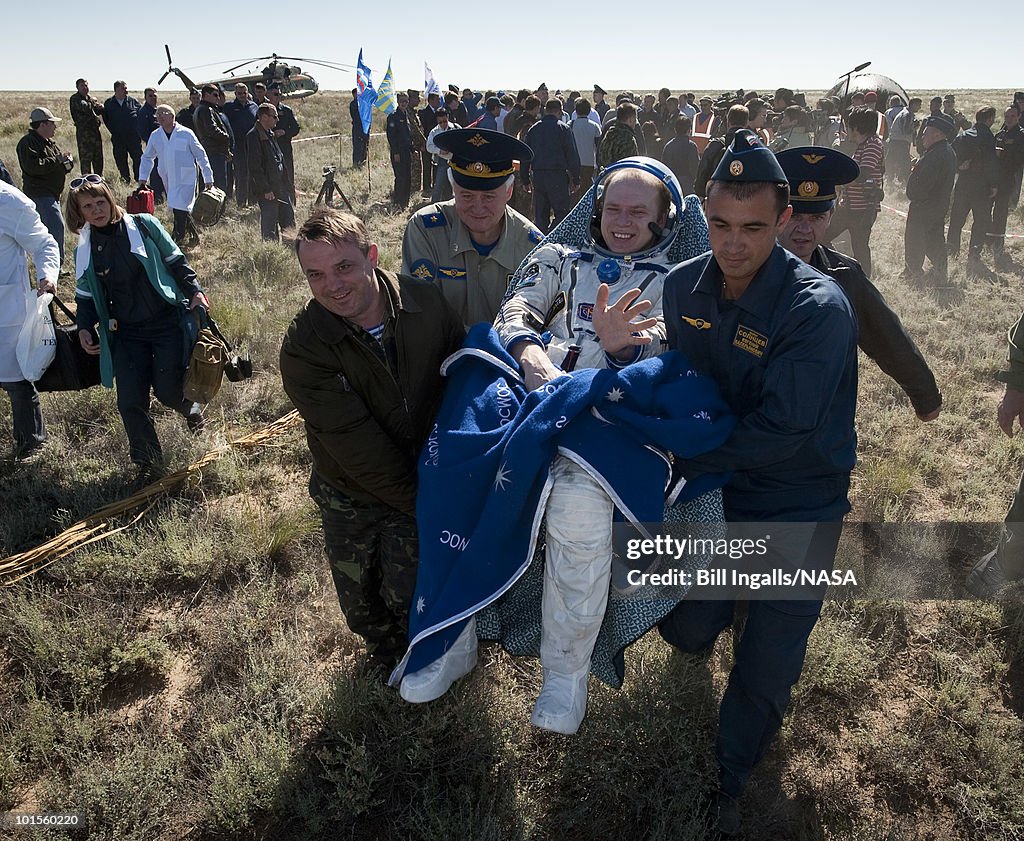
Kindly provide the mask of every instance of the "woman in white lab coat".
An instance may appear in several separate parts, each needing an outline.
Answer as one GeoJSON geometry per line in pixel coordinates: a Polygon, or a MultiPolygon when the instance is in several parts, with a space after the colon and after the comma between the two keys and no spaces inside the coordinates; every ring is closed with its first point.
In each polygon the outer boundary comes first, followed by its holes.
{"type": "Polygon", "coordinates": [[[38,294],[55,291],[60,265],[58,245],[41,221],[33,202],[12,186],[0,181],[0,386],[11,397],[16,458],[24,458],[42,446],[47,439],[37,392],[32,383],[25,380],[16,357],[17,339],[33,301],[25,254],[31,257],[36,269],[38,294]]]}
{"type": "Polygon", "coordinates": [[[194,132],[176,123],[174,110],[168,105],[162,104],[156,107],[155,115],[159,125],[149,137],[140,167],[140,187],[146,187],[155,162],[166,187],[168,207],[173,210],[174,220],[172,236],[175,242],[181,244],[189,232],[195,235],[195,227],[190,215],[196,199],[197,165],[202,174],[205,188],[213,187],[213,176],[208,157],[194,132]]]}

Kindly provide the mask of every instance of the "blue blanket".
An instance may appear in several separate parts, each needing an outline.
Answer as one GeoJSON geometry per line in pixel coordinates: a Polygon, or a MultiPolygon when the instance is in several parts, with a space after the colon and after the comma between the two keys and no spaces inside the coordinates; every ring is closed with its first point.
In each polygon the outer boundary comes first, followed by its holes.
{"type": "MultiPolygon", "coordinates": [[[[713,382],[696,374],[682,355],[675,351],[620,369],[589,369],[562,376],[540,389],[527,393],[515,361],[501,346],[489,324],[472,327],[463,348],[445,361],[446,393],[434,427],[420,458],[417,509],[420,551],[417,585],[410,612],[410,647],[390,680],[397,685],[405,671],[416,672],[442,655],[455,640],[471,616],[506,593],[530,566],[544,512],[550,463],[558,452],[585,466],[609,494],[624,517],[632,523],[661,522],[672,473],[668,452],[687,459],[722,445],[736,423],[713,382]]],[[[678,500],[691,499],[725,482],[726,476],[708,476],[683,488],[678,500]]]]}

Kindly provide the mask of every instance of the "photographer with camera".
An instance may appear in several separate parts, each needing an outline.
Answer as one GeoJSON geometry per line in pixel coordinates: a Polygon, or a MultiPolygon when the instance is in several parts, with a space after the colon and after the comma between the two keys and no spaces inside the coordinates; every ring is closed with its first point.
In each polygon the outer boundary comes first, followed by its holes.
{"type": "Polygon", "coordinates": [[[829,244],[840,234],[849,229],[853,256],[860,264],[867,276],[871,277],[871,254],[869,242],[871,230],[880,209],[880,203],[883,197],[882,183],[884,173],[882,140],[876,133],[878,112],[868,106],[851,109],[848,119],[848,138],[856,146],[851,156],[861,169],[857,180],[843,188],[839,206],[823,239],[829,244]]]}
{"type": "Polygon", "coordinates": [[[22,190],[34,203],[44,225],[58,244],[61,265],[64,257],[64,221],[60,207],[60,200],[64,187],[67,173],[71,171],[74,162],[71,154],[62,151],[53,139],[61,118],[56,117],[48,108],[38,107],[31,110],[29,129],[17,144],[17,153],[22,172],[22,190]]]}

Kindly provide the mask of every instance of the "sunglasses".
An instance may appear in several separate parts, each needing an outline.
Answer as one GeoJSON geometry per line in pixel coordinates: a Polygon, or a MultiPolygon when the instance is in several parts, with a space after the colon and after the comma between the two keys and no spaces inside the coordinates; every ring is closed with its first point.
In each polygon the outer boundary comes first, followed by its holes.
{"type": "Polygon", "coordinates": [[[78,188],[86,184],[100,184],[104,183],[103,178],[99,175],[90,173],[84,176],[75,178],[70,181],[70,188],[73,190],[78,188]]]}

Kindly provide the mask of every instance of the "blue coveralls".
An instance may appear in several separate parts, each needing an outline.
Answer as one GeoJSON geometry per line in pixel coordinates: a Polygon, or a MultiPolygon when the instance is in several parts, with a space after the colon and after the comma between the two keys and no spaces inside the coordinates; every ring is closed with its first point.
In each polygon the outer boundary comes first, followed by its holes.
{"type": "MultiPolygon", "coordinates": [[[[737,302],[722,299],[722,273],[710,252],[676,267],[665,281],[664,314],[670,348],[681,350],[699,372],[714,378],[740,423],[721,448],[689,461],[683,468],[688,477],[712,471],[735,471],[723,492],[728,522],[816,523],[808,550],[799,557],[774,552],[767,560],[769,567],[832,569],[843,517],[850,509],[847,494],[856,446],[854,419],[857,391],[857,323],[851,306],[838,285],[778,245],[737,302]]],[[[737,798],[778,730],[803,664],[807,640],[822,607],[819,600],[752,600],[720,711],[717,751],[723,792],[737,798]]],[[[685,601],[661,623],[661,633],[666,640],[689,653],[707,649],[733,620],[735,601],[685,601]]]]}

